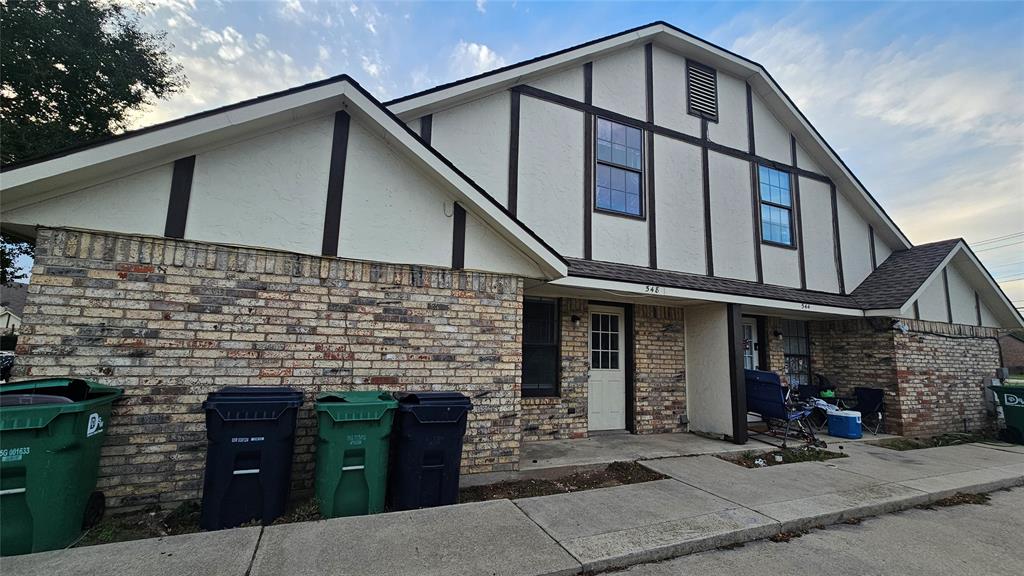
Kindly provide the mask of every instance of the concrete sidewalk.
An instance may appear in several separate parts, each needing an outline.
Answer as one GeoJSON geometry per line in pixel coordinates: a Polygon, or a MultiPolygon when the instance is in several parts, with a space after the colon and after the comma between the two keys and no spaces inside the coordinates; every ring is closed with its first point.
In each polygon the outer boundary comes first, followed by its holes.
{"type": "Polygon", "coordinates": [[[978,444],[899,452],[864,444],[843,444],[849,458],[749,469],[710,456],[674,457],[642,462],[671,477],[665,480],[596,490],[523,499],[493,501],[405,512],[258,528],[247,528],[98,546],[0,559],[0,568],[5,576],[117,575],[180,575],[267,576],[285,573],[298,576],[320,574],[345,575],[380,574],[398,575],[483,574],[518,576],[560,575],[632,565],[763,538],[784,531],[801,529],[923,505],[957,492],[982,492],[1024,484],[1024,446],[978,444]]]}

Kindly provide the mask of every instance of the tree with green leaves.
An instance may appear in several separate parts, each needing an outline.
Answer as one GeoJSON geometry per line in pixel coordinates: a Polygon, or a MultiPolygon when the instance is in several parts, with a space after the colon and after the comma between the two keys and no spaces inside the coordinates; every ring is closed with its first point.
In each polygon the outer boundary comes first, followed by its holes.
{"type": "MultiPolygon", "coordinates": [[[[166,33],[143,31],[138,13],[121,4],[103,0],[0,0],[0,164],[6,165],[26,160],[124,131],[128,128],[133,112],[183,89],[187,84],[181,68],[169,55],[170,45],[166,40],[166,33]]],[[[3,283],[26,276],[15,264],[19,256],[31,254],[31,245],[11,240],[6,234],[0,240],[0,277],[3,283]]]]}

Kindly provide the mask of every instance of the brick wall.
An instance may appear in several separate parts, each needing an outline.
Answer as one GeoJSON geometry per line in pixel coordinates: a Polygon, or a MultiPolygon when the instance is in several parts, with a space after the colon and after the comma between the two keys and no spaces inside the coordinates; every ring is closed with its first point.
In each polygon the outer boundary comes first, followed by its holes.
{"type": "Polygon", "coordinates": [[[892,328],[894,320],[888,317],[834,321],[809,322],[813,372],[825,374],[837,385],[841,396],[852,396],[854,387],[861,386],[885,389],[886,432],[912,436],[928,436],[948,432],[983,430],[992,424],[985,413],[983,399],[984,380],[993,375],[1000,362],[997,332],[990,328],[903,319],[908,330],[905,334],[892,328]]]}
{"type": "Polygon", "coordinates": [[[686,414],[685,387],[685,328],[682,308],[636,305],[635,310],[635,389],[636,393],[635,414],[636,432],[642,434],[680,431],[685,428],[679,417],[686,414]]]}
{"type": "Polygon", "coordinates": [[[405,390],[454,389],[474,396],[462,463],[466,472],[516,469],[519,461],[522,282],[519,278],[438,269],[358,262],[181,241],[40,229],[16,368],[17,377],[78,376],[125,388],[127,397],[115,407],[101,461],[99,485],[112,507],[163,504],[200,497],[205,451],[205,427],[201,404],[207,393],[227,385],[287,385],[304,390],[307,401],[300,414],[294,472],[295,489],[312,487],[315,425],[311,400],[320,391],[363,389],[405,390]]]}
{"type": "MultiPolygon", "coordinates": [[[[636,393],[635,420],[637,433],[657,433],[683,430],[679,417],[686,413],[685,396],[685,335],[682,309],[639,305],[634,310],[635,329],[634,334],[635,371],[634,380],[636,393]]],[[[562,373],[560,398],[523,398],[522,403],[524,429],[523,441],[554,439],[582,438],[587,436],[587,387],[589,375],[589,301],[576,299],[561,299],[561,359],[562,373]],[[570,318],[574,315],[580,318],[580,326],[573,326],[570,318]]]]}
{"type": "Polygon", "coordinates": [[[587,436],[587,403],[589,368],[589,306],[588,301],[564,298],[560,300],[561,314],[561,373],[560,394],[556,397],[523,397],[522,404],[523,441],[554,439],[582,438],[587,436]],[[573,326],[572,316],[579,317],[579,326],[573,326]]]}
{"type": "Polygon", "coordinates": [[[900,390],[901,434],[912,436],[928,436],[945,432],[980,431],[992,424],[986,414],[983,401],[985,379],[994,376],[995,370],[1001,363],[996,329],[904,319],[910,330],[907,334],[895,333],[896,361],[896,372],[900,390]]]}

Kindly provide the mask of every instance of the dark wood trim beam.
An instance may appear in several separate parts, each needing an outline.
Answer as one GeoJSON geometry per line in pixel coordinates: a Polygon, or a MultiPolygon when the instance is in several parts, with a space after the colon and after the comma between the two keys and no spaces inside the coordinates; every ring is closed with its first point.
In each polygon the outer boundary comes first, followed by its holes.
{"type": "Polygon", "coordinates": [[[830,195],[832,215],[832,222],[834,238],[834,255],[839,289],[841,294],[846,294],[842,255],[840,230],[838,210],[837,189],[835,185],[831,183],[830,188],[830,195]]]}
{"type": "Polygon", "coordinates": [[[171,187],[166,218],[164,237],[184,239],[196,158],[192,155],[175,161],[173,167],[171,187]]]}
{"type": "Polygon", "coordinates": [[[453,212],[453,234],[452,257],[452,270],[458,270],[464,269],[465,261],[466,219],[466,209],[459,203],[455,201],[453,212]]]}
{"type": "Polygon", "coordinates": [[[424,115],[420,120],[421,125],[420,128],[420,133],[421,139],[429,145],[432,139],[432,114],[424,115]]]}
{"type": "Polygon", "coordinates": [[[875,237],[873,226],[869,225],[869,251],[872,270],[874,270],[878,267],[876,254],[875,237]]]}
{"type": "Polygon", "coordinates": [[[749,165],[750,169],[751,202],[752,218],[753,240],[755,252],[755,265],[756,281],[763,284],[763,268],[761,228],[758,165],[752,161],[749,165]]]}
{"type": "Polygon", "coordinates": [[[943,284],[945,299],[948,323],[953,323],[952,306],[950,296],[948,276],[948,267],[944,267],[942,274],[943,284]]]}
{"type": "MultiPolygon", "coordinates": [[[[701,146],[701,153],[702,182],[704,221],[706,265],[706,272],[708,276],[714,276],[713,243],[711,201],[711,191],[709,177],[709,154],[707,146],[701,146]]],[[[701,128],[702,140],[706,142],[708,134],[708,121],[705,119],[701,119],[701,128]]]]}
{"type": "MultiPolygon", "coordinates": [[[[654,269],[658,268],[657,255],[656,211],[655,190],[654,133],[650,131],[645,131],[647,145],[646,156],[647,210],[649,257],[649,267],[654,269]]],[[[645,46],[645,85],[647,122],[654,124],[654,83],[653,60],[653,44],[648,42],[645,46]]]]}
{"type": "Polygon", "coordinates": [[[977,325],[982,327],[982,318],[980,300],[978,293],[975,290],[974,294],[976,317],[977,325]]]}
{"type": "Polygon", "coordinates": [[[340,236],[343,191],[350,123],[350,117],[348,113],[342,110],[335,114],[329,173],[322,247],[322,255],[327,256],[337,256],[340,236]]]}
{"type": "Polygon", "coordinates": [[[915,319],[920,320],[919,302],[916,299],[913,304],[913,308],[914,316],[915,319]]]}
{"type": "Polygon", "coordinates": [[[512,90],[511,95],[509,164],[508,173],[508,191],[507,208],[514,218],[517,214],[518,179],[520,116],[520,93],[512,90]]]}
{"type": "Polygon", "coordinates": [[[733,148],[711,141],[632,117],[570,98],[525,85],[519,85],[510,89],[525,95],[605,118],[609,120],[653,132],[659,135],[688,143],[695,146],[706,147],[716,152],[746,161],[754,161],[765,166],[784,171],[795,171],[804,177],[828,183],[832,180],[827,176],[796,167],[789,164],[750,154],[749,152],[733,148]]]}
{"type": "MultiPolygon", "coordinates": [[[[592,225],[593,211],[592,207],[594,168],[594,127],[595,119],[592,113],[584,110],[584,206],[583,223],[584,227],[583,248],[584,259],[592,260],[592,225]]],[[[584,96],[588,107],[592,101],[593,92],[592,73],[592,62],[586,62],[583,67],[584,75],[584,96]]]]}
{"type": "Polygon", "coordinates": [[[801,289],[807,289],[806,278],[806,269],[804,243],[802,220],[802,207],[800,201],[799,173],[797,163],[796,141],[795,136],[791,135],[791,157],[792,165],[789,169],[791,174],[792,182],[793,203],[795,211],[795,216],[797,231],[797,245],[800,281],[801,289]]]}
{"type": "Polygon", "coordinates": [[[747,411],[745,393],[745,378],[743,360],[743,338],[741,306],[736,304],[727,304],[728,352],[729,358],[730,390],[732,413],[732,441],[737,444],[745,444],[747,440],[747,411]]]}
{"type": "Polygon", "coordinates": [[[746,87],[746,107],[747,119],[748,141],[748,150],[749,154],[754,155],[756,154],[754,125],[753,108],[752,103],[753,99],[751,86],[747,82],[746,87]]]}

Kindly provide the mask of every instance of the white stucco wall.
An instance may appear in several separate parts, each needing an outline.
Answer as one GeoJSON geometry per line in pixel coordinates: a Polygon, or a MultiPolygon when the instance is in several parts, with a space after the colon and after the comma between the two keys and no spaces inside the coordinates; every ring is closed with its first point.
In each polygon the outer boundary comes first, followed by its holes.
{"type": "Polygon", "coordinates": [[[655,135],[654,151],[656,198],[656,224],[658,263],[659,268],[701,274],[706,273],[706,267],[701,158],[700,148],[675,140],[655,135]]]}
{"type": "Polygon", "coordinates": [[[620,50],[593,62],[593,104],[598,107],[608,109],[638,119],[646,119],[645,71],[644,46],[635,46],[620,50]]]}
{"type": "Polygon", "coordinates": [[[879,266],[893,253],[893,248],[888,245],[882,240],[880,239],[877,233],[875,235],[875,239],[876,261],[879,266]]]}
{"type": "Polygon", "coordinates": [[[1001,327],[999,320],[994,316],[984,301],[982,301],[980,306],[981,310],[982,325],[988,327],[1001,327]]]}
{"type": "Polygon", "coordinates": [[[431,145],[443,154],[461,170],[502,204],[507,206],[509,152],[510,142],[510,92],[504,91],[433,114],[431,145]]]}
{"type": "Polygon", "coordinates": [[[756,153],[760,156],[788,164],[792,163],[791,140],[789,131],[778,121],[765,105],[758,95],[754,94],[752,100],[756,153]]]}
{"type": "Polygon", "coordinates": [[[797,250],[784,248],[768,244],[762,244],[761,248],[763,280],[767,284],[779,285],[800,288],[799,254],[797,250]]]}
{"type": "Polygon", "coordinates": [[[39,202],[25,205],[13,210],[2,209],[2,215],[5,223],[67,227],[162,236],[164,232],[173,170],[173,163],[160,166],[39,202]]]}
{"type": "Polygon", "coordinates": [[[686,308],[685,337],[686,375],[686,404],[690,430],[704,433],[732,435],[732,424],[727,309],[723,303],[686,308]]]}
{"type": "MultiPolygon", "coordinates": [[[[339,239],[339,256],[356,259],[441,266],[451,266],[453,199],[432,179],[414,167],[380,138],[366,129],[360,122],[353,121],[350,128],[339,239]]],[[[318,190],[321,205],[325,196],[326,185],[318,190]]]]}
{"type": "Polygon", "coordinates": [[[803,238],[806,284],[808,289],[838,293],[839,289],[834,250],[834,235],[832,217],[830,187],[825,183],[805,178],[800,178],[800,207],[802,211],[803,238]]]}
{"type": "Polygon", "coordinates": [[[649,262],[649,233],[647,221],[594,212],[592,222],[592,251],[593,259],[642,266],[647,266],[649,262]]]}
{"type": "Polygon", "coordinates": [[[656,124],[695,136],[700,136],[700,119],[687,113],[686,98],[686,61],[684,57],[655,45],[653,49],[652,60],[654,75],[653,81],[654,97],[654,116],[656,124]]]}
{"type": "Polygon", "coordinates": [[[583,257],[583,224],[584,114],[565,107],[524,96],[520,104],[520,135],[521,141],[518,170],[518,218],[544,239],[562,256],[583,257]]]}
{"type": "Polygon", "coordinates": [[[801,168],[820,174],[824,174],[824,172],[818,163],[812,159],[802,145],[798,141],[797,148],[797,165],[801,168]]]}
{"type": "Polygon", "coordinates": [[[709,152],[709,178],[711,190],[711,210],[714,271],[716,276],[756,281],[755,252],[753,241],[753,228],[749,163],[714,152],[709,152]]]}
{"type": "MultiPolygon", "coordinates": [[[[837,191],[837,207],[840,230],[840,235],[845,286],[848,292],[852,292],[872,271],[872,267],[870,249],[871,237],[868,225],[854,208],[841,191],[837,191]]],[[[881,255],[876,254],[879,266],[883,260],[881,255]]]]}
{"type": "Polygon", "coordinates": [[[746,82],[723,72],[717,71],[718,105],[719,117],[718,122],[709,122],[708,132],[709,138],[714,142],[742,150],[748,150],[746,102],[746,82]]]}
{"type": "Polygon", "coordinates": [[[945,322],[948,321],[944,288],[941,275],[941,272],[926,288],[917,301],[919,314],[922,320],[945,322]]]}
{"type": "Polygon", "coordinates": [[[477,270],[522,276],[529,278],[544,278],[543,274],[538,266],[521,252],[505,241],[497,232],[471,213],[467,213],[466,224],[466,237],[464,267],[469,270],[477,270]]]}
{"type": "Polygon", "coordinates": [[[948,265],[947,270],[949,293],[953,322],[957,324],[977,325],[977,313],[975,302],[974,291],[963,276],[954,265],[948,265]]]}
{"type": "Polygon", "coordinates": [[[272,248],[307,253],[319,253],[321,247],[333,128],[333,114],[197,155],[185,233],[186,239],[272,248]]]}
{"type": "Polygon", "coordinates": [[[584,101],[584,89],[583,70],[582,66],[576,66],[568,69],[551,73],[530,81],[527,84],[536,88],[580,101],[584,101]]]}

